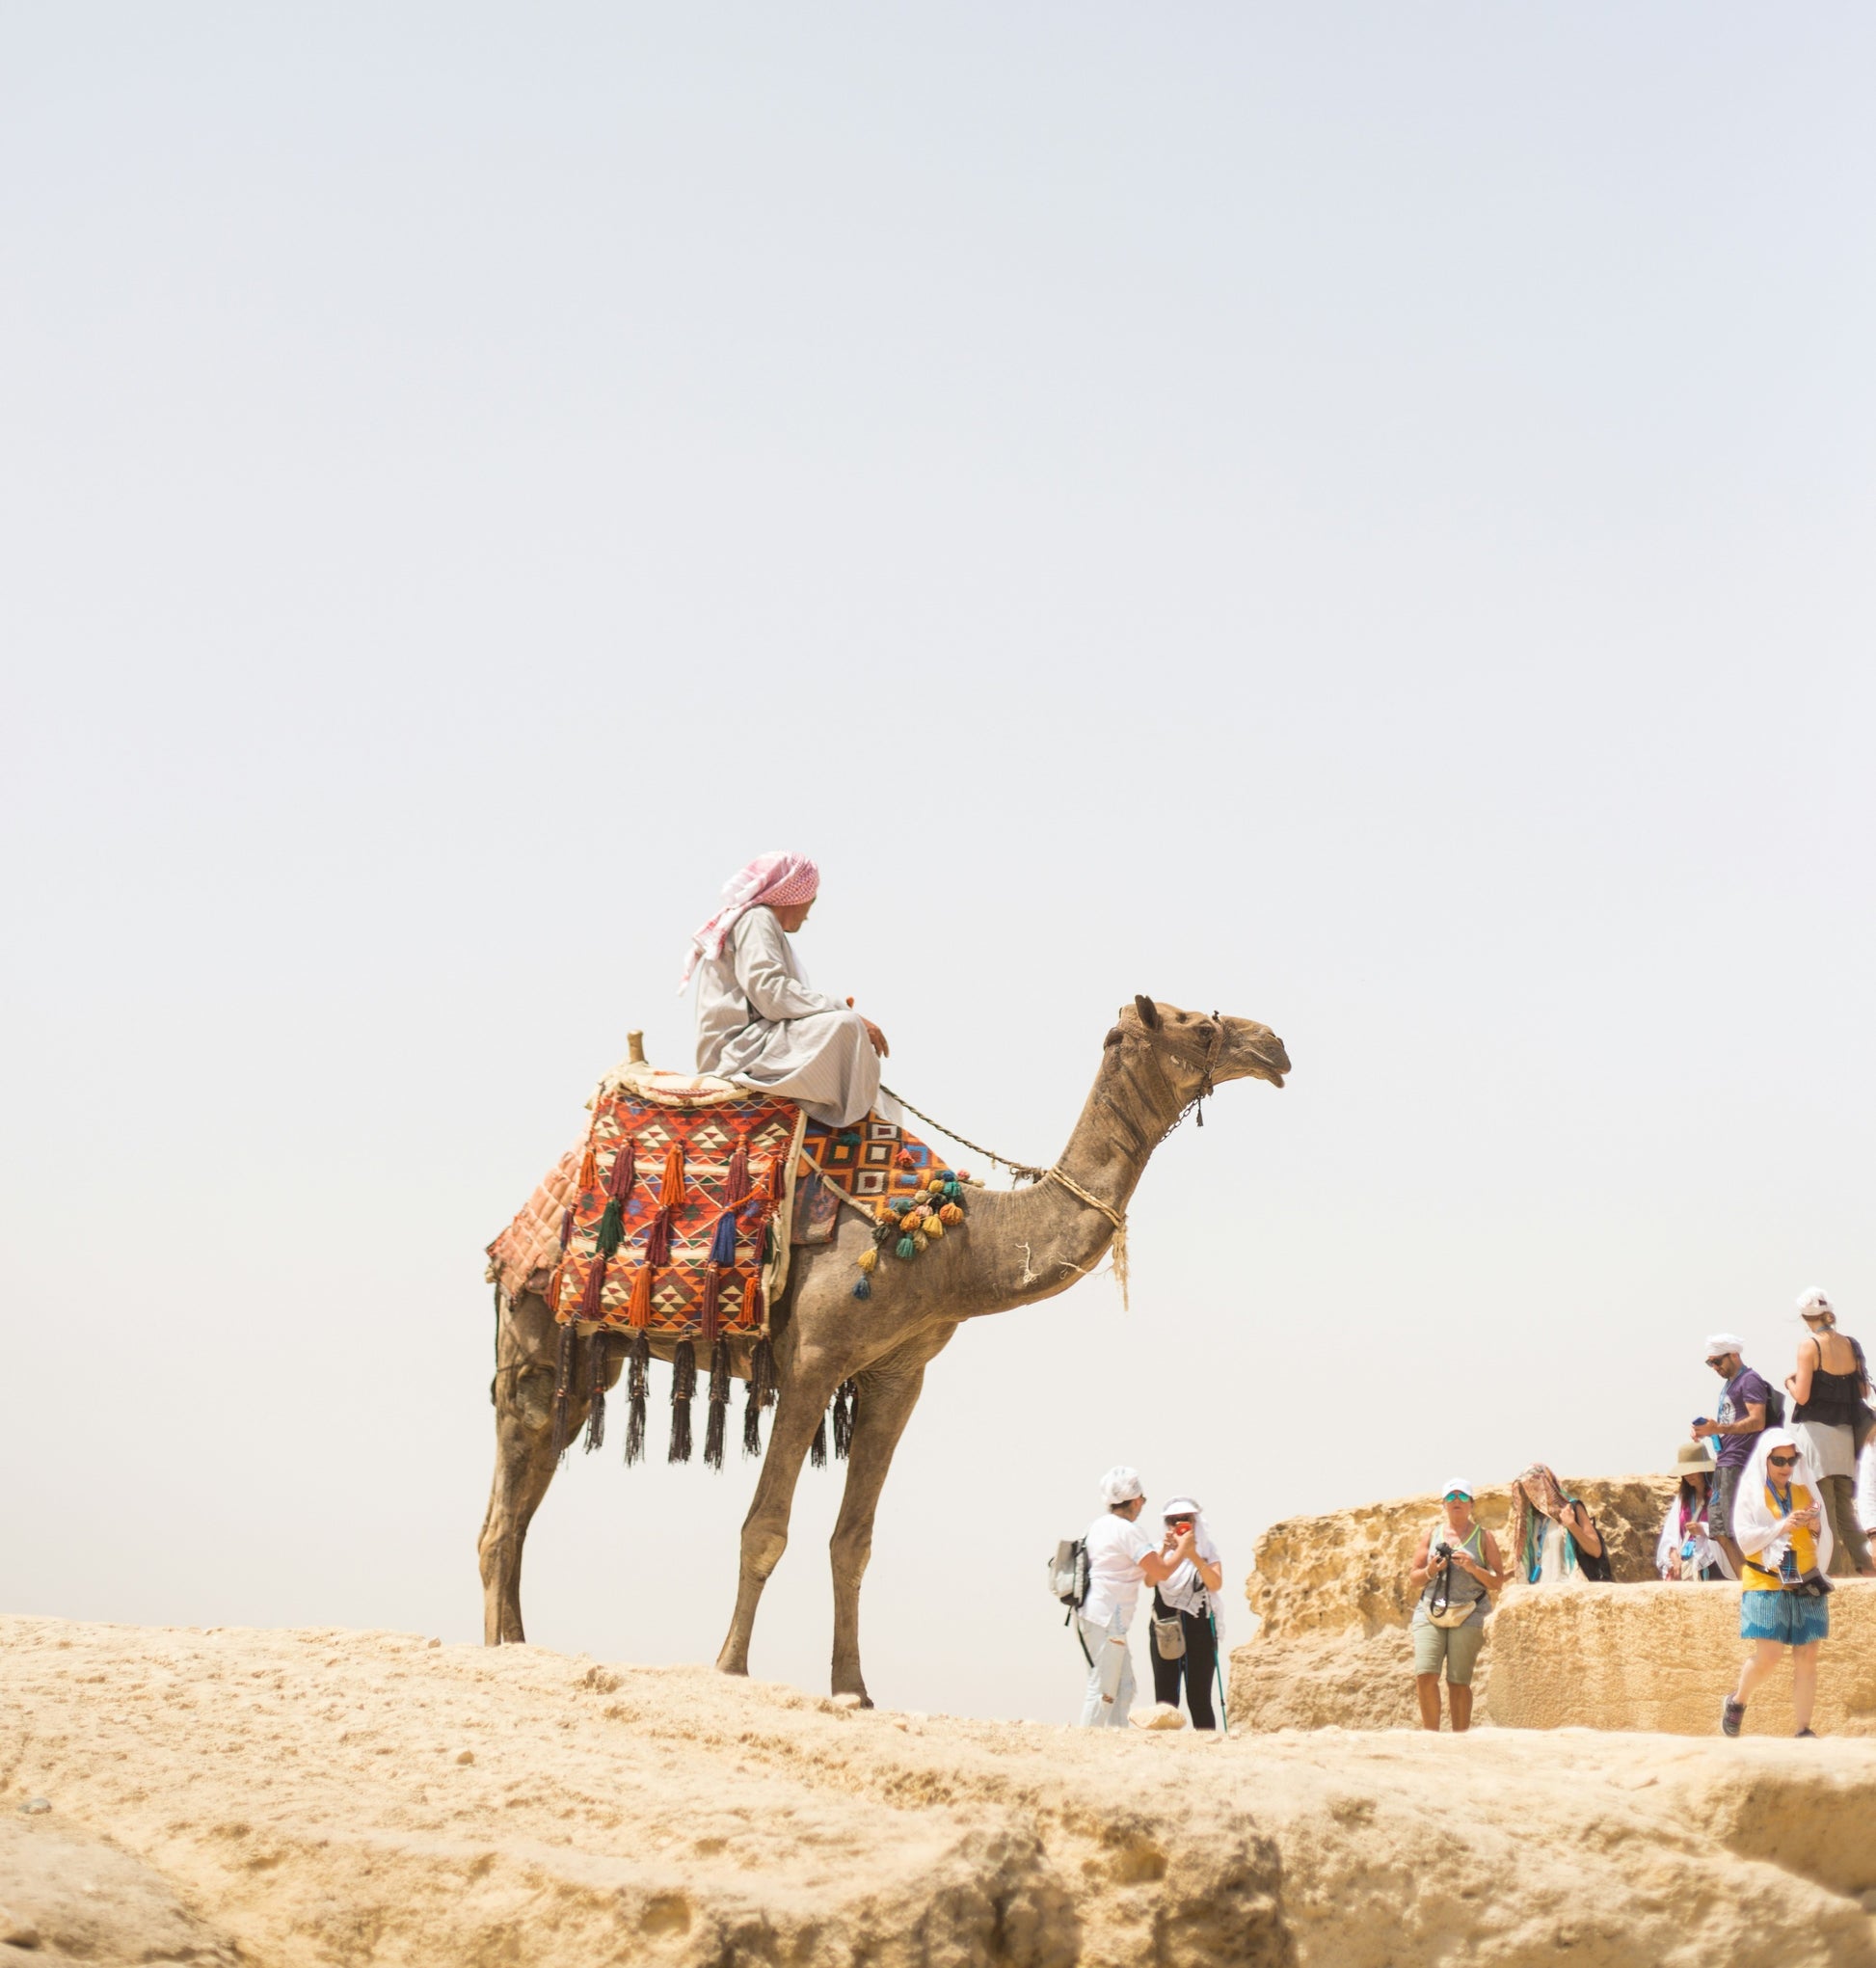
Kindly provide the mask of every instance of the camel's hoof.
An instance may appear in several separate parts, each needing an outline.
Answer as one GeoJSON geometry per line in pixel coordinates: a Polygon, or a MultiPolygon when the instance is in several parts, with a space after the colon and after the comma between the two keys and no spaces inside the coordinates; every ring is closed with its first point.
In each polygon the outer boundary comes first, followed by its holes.
{"type": "Polygon", "coordinates": [[[837,1704],[844,1708],[854,1708],[871,1710],[875,1705],[865,1689],[835,1689],[831,1697],[837,1704]]]}
{"type": "Polygon", "coordinates": [[[748,1670],[746,1658],[738,1660],[720,1657],[715,1664],[717,1671],[726,1675],[747,1678],[748,1670]]]}

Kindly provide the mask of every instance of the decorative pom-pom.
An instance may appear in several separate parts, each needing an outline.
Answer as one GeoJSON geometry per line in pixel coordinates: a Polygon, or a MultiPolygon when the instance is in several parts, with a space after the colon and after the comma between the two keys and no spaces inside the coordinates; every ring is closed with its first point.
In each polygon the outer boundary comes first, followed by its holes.
{"type": "Polygon", "coordinates": [[[859,1300],[869,1300],[872,1295],[872,1285],[870,1278],[863,1273],[854,1285],[852,1291],[852,1297],[859,1300]]]}
{"type": "Polygon", "coordinates": [[[937,1176],[932,1176],[925,1185],[925,1189],[931,1194],[942,1194],[946,1185],[943,1179],[937,1176]]]}
{"type": "Polygon", "coordinates": [[[903,1170],[911,1170],[915,1165],[915,1157],[910,1148],[902,1147],[896,1154],[895,1159],[897,1166],[903,1170]]]}
{"type": "Polygon", "coordinates": [[[935,1216],[928,1219],[922,1227],[922,1234],[931,1240],[942,1238],[945,1229],[941,1219],[935,1216]]]}
{"type": "Polygon", "coordinates": [[[905,1235],[898,1239],[896,1248],[896,1255],[901,1259],[909,1259],[915,1256],[920,1247],[919,1241],[913,1235],[905,1235]]]}
{"type": "Polygon", "coordinates": [[[954,1172],[948,1168],[942,1168],[937,1171],[937,1178],[943,1182],[949,1182],[955,1179],[954,1172]]]}
{"type": "Polygon", "coordinates": [[[915,1253],[923,1253],[928,1246],[928,1239],[924,1231],[913,1232],[912,1241],[915,1253]]]}
{"type": "Polygon", "coordinates": [[[962,1183],[967,1183],[973,1180],[968,1171],[960,1169],[956,1173],[956,1179],[962,1183]]]}
{"type": "Polygon", "coordinates": [[[892,1199],[888,1207],[893,1214],[903,1215],[913,1207],[913,1200],[908,1197],[899,1197],[892,1199]]]}
{"type": "Polygon", "coordinates": [[[876,1221],[883,1221],[891,1214],[892,1206],[887,1199],[879,1198],[874,1204],[873,1213],[876,1221]]]}
{"type": "Polygon", "coordinates": [[[865,1273],[871,1273],[876,1265],[878,1254],[876,1246],[862,1252],[858,1259],[859,1268],[865,1273]]]}

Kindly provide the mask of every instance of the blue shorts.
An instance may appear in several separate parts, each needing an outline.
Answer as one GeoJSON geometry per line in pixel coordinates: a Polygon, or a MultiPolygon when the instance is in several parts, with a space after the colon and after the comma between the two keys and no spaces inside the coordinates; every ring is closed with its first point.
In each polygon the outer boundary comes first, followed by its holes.
{"type": "Polygon", "coordinates": [[[1802,1647],[1823,1640],[1829,1632],[1829,1599],[1804,1596],[1782,1590],[1743,1590],[1741,1595],[1740,1632],[1742,1638],[1802,1647]]]}

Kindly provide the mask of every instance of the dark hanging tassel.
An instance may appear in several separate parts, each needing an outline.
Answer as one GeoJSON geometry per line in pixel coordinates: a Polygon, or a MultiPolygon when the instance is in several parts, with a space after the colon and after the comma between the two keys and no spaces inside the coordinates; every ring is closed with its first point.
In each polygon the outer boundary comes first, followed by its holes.
{"type": "Polygon", "coordinates": [[[811,1444],[810,1459],[813,1467],[817,1469],[825,1468],[828,1459],[827,1419],[823,1412],[811,1444]]]}
{"type": "Polygon", "coordinates": [[[869,1300],[872,1295],[872,1287],[870,1276],[862,1272],[852,1289],[851,1296],[859,1300],[869,1300]]]}
{"type": "Polygon", "coordinates": [[[662,1267],[669,1262],[672,1224],[672,1213],[669,1208],[660,1206],[654,1218],[646,1238],[645,1251],[645,1263],[652,1267],[662,1267]]]}
{"type": "Polygon", "coordinates": [[[837,1459],[847,1460],[851,1444],[857,1403],[857,1384],[848,1379],[836,1389],[832,1413],[833,1450],[837,1459]]]}
{"type": "Polygon", "coordinates": [[[760,1456],[762,1449],[760,1423],[761,1404],[759,1390],[752,1375],[748,1388],[743,1414],[743,1452],[745,1459],[760,1456]]]}
{"type": "Polygon", "coordinates": [[[559,1247],[564,1254],[570,1242],[575,1223],[575,1212],[573,1206],[569,1204],[563,1212],[559,1233],[559,1247]]]}
{"type": "Polygon", "coordinates": [[[711,1349],[707,1429],[704,1459],[707,1466],[718,1469],[722,1469],[731,1381],[729,1342],[724,1338],[717,1338],[711,1349]]]}
{"type": "Polygon", "coordinates": [[[689,1462],[692,1453],[691,1404],[695,1389],[695,1349],[692,1341],[684,1339],[676,1348],[673,1361],[672,1400],[672,1420],[667,1461],[671,1463],[689,1462]]]}
{"type": "Polygon", "coordinates": [[[553,1412],[552,1448],[556,1459],[563,1453],[567,1444],[575,1334],[575,1327],[570,1323],[561,1326],[560,1333],[553,1412]]]}
{"type": "Polygon", "coordinates": [[[614,1198],[607,1200],[597,1233],[597,1247],[602,1255],[609,1259],[616,1252],[624,1236],[624,1207],[618,1199],[614,1198]]]}
{"type": "Polygon", "coordinates": [[[747,1139],[745,1135],[738,1137],[726,1177],[725,1201],[733,1207],[742,1201],[750,1191],[747,1139]]]}
{"type": "Polygon", "coordinates": [[[597,1254],[587,1276],[579,1303],[577,1317],[590,1322],[601,1319],[607,1264],[605,1254],[597,1254]]]}
{"type": "Polygon", "coordinates": [[[785,1156],[778,1152],[770,1161],[767,1186],[770,1200],[779,1202],[785,1195],[786,1187],[785,1156]]]}
{"type": "Polygon", "coordinates": [[[608,1171],[605,1187],[608,1198],[622,1205],[628,1200],[635,1181],[635,1144],[629,1138],[618,1148],[608,1171]]]}
{"type": "Polygon", "coordinates": [[[626,1445],[626,1462],[629,1467],[643,1459],[648,1399],[649,1335],[642,1330],[633,1334],[629,1346],[628,1367],[629,1419],[626,1445]]]}
{"type": "Polygon", "coordinates": [[[706,1269],[700,1310],[701,1335],[706,1345],[714,1345],[718,1334],[721,1279],[721,1271],[712,1262],[706,1269]]]}
{"type": "Polygon", "coordinates": [[[709,1260],[711,1264],[724,1267],[735,1266],[737,1227],[735,1210],[726,1209],[719,1218],[714,1232],[709,1260]]]}
{"type": "Polygon", "coordinates": [[[593,1336],[588,1422],[583,1446],[588,1454],[603,1444],[610,1338],[606,1332],[603,1331],[593,1336]]]}
{"type": "Polygon", "coordinates": [[[751,1387],[760,1407],[766,1408],[774,1405],[777,1397],[777,1386],[775,1362],[771,1341],[764,1337],[759,1339],[752,1350],[751,1366],[751,1387]]]}

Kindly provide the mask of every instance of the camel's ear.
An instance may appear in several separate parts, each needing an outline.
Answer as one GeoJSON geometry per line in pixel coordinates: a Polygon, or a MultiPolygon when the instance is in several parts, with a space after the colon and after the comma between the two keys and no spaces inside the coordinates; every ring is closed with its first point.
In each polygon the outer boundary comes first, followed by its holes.
{"type": "Polygon", "coordinates": [[[1136,996],[1134,1003],[1137,1011],[1143,1024],[1150,1030],[1160,1030],[1161,1020],[1155,1002],[1141,993],[1136,996]]]}

